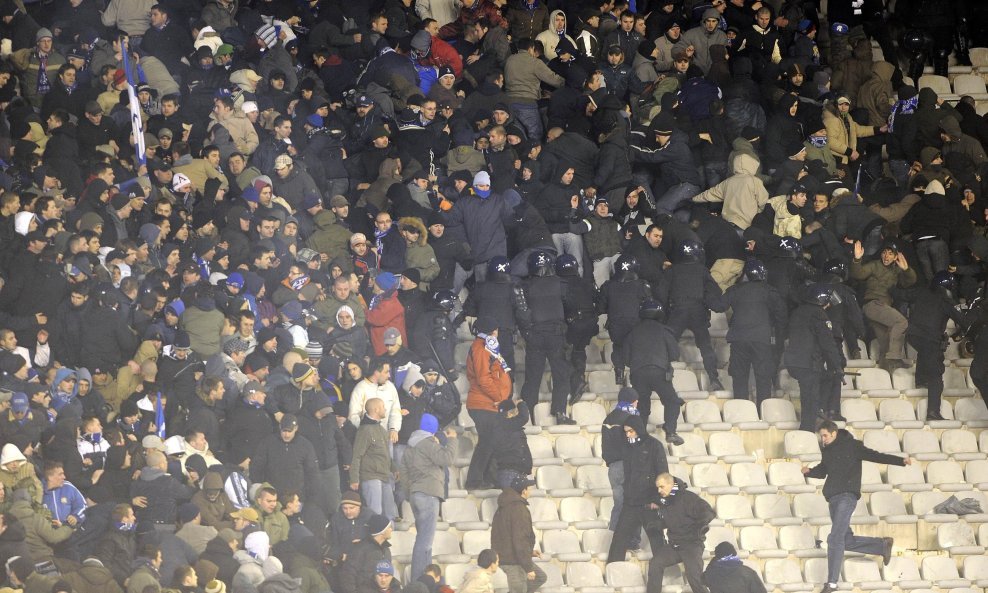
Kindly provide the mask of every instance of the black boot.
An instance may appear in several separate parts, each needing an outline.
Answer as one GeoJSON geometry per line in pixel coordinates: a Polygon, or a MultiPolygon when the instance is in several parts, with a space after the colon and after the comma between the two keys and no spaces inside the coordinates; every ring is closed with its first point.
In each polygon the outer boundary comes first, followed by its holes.
{"type": "Polygon", "coordinates": [[[620,368],[615,368],[615,383],[619,386],[625,386],[626,377],[625,376],[625,371],[624,366],[620,368]]]}

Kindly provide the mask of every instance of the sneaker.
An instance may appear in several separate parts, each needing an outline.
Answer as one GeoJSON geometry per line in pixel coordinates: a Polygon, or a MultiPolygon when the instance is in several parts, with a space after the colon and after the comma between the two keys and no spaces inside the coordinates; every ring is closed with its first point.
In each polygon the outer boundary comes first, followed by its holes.
{"type": "Polygon", "coordinates": [[[928,411],[926,415],[926,421],[932,421],[945,420],[941,413],[937,411],[928,411]]]}
{"type": "Polygon", "coordinates": [[[708,385],[708,391],[723,391],[724,387],[722,383],[718,379],[714,378],[716,379],[711,379],[708,385]]]}
{"type": "Polygon", "coordinates": [[[667,433],[665,438],[666,442],[672,445],[676,446],[680,446],[684,444],[685,440],[679,434],[675,432],[670,432],[672,433],[667,433]]]}
{"type": "Polygon", "coordinates": [[[570,425],[574,425],[576,424],[575,420],[574,420],[563,413],[556,413],[554,416],[557,426],[570,425]]]}
{"type": "Polygon", "coordinates": [[[832,421],[837,422],[847,422],[846,418],[842,416],[840,412],[833,411],[827,414],[827,418],[832,421]]]}
{"type": "Polygon", "coordinates": [[[893,538],[889,537],[885,537],[883,540],[884,548],[882,553],[883,565],[888,566],[891,560],[893,545],[893,538]]]}
{"type": "Polygon", "coordinates": [[[826,583],[822,588],[820,593],[833,593],[839,590],[836,584],[826,583]]]}
{"type": "Polygon", "coordinates": [[[860,349],[850,349],[848,355],[849,353],[848,359],[853,360],[857,360],[862,358],[860,349]]]}

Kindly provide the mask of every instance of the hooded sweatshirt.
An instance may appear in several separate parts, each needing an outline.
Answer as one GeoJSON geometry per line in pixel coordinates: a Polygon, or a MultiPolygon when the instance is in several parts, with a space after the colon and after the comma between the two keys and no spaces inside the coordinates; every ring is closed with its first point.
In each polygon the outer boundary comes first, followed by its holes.
{"type": "Polygon", "coordinates": [[[537,35],[536,40],[543,42],[544,52],[544,56],[546,60],[553,60],[557,55],[555,50],[561,38],[565,38],[575,47],[576,43],[571,36],[566,33],[567,28],[566,13],[562,10],[557,9],[550,13],[548,21],[548,28],[537,35]],[[555,29],[555,19],[557,15],[562,15],[564,20],[563,28],[561,33],[555,29]]]}

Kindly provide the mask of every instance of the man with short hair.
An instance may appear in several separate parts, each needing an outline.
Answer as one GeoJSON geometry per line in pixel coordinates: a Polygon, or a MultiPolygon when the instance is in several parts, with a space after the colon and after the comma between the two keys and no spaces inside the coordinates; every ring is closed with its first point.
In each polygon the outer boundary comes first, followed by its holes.
{"type": "Polygon", "coordinates": [[[534,593],[547,581],[547,575],[535,564],[534,559],[541,559],[542,555],[537,546],[529,505],[527,501],[531,494],[531,488],[537,483],[526,476],[518,476],[512,482],[510,487],[503,489],[497,500],[497,508],[491,523],[491,547],[497,554],[501,562],[501,566],[508,578],[509,593],[534,593]]]}
{"type": "Polygon", "coordinates": [[[360,492],[371,511],[392,518],[397,515],[391,484],[398,470],[391,457],[391,443],[397,439],[397,432],[392,432],[393,438],[389,438],[388,433],[382,423],[385,418],[385,405],[383,400],[375,397],[368,400],[364,406],[365,412],[357,432],[353,448],[353,455],[350,472],[351,489],[360,492]]]}
{"type": "Polygon", "coordinates": [[[303,499],[314,500],[321,491],[317,483],[318,475],[315,451],[309,440],[297,434],[299,425],[297,417],[293,414],[283,414],[280,419],[278,435],[271,434],[259,442],[256,454],[251,463],[251,481],[258,483],[270,483],[280,492],[295,491],[303,493],[303,499]]]}
{"type": "MultiPolygon", "coordinates": [[[[278,491],[268,486],[261,486],[255,495],[252,510],[256,511],[259,517],[259,523],[261,528],[268,536],[272,545],[287,540],[290,528],[287,516],[283,513],[278,498],[278,491]]],[[[294,438],[294,430],[292,435],[294,438]]]]}
{"type": "Polygon", "coordinates": [[[883,538],[856,536],[850,528],[851,517],[858,503],[861,491],[862,461],[901,466],[912,465],[912,460],[908,455],[904,458],[879,452],[866,447],[845,429],[839,429],[833,421],[827,420],[820,424],[817,431],[821,442],[822,461],[812,468],[804,466],[802,471],[808,478],[825,479],[823,494],[828,501],[832,525],[827,544],[828,576],[821,593],[832,593],[837,590],[845,550],[867,554],[881,555],[885,566],[890,563],[894,539],[887,537],[883,538]]]}

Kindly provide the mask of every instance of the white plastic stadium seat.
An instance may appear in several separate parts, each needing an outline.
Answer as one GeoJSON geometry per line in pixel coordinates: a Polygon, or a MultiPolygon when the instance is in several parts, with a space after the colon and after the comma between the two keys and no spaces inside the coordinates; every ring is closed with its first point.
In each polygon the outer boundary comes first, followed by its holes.
{"type": "Polygon", "coordinates": [[[768,484],[764,468],[756,463],[750,462],[748,463],[737,463],[731,466],[730,473],[731,484],[739,488],[744,492],[748,494],[761,494],[774,493],[777,491],[776,487],[768,484]]]}
{"type": "Polygon", "coordinates": [[[716,456],[721,462],[729,464],[747,463],[751,463],[755,461],[755,456],[746,452],[741,436],[733,432],[717,432],[709,435],[708,440],[708,445],[709,453],[716,456]]]}
{"type": "Polygon", "coordinates": [[[577,533],[569,530],[547,530],[542,532],[542,551],[543,555],[552,557],[562,562],[583,562],[592,560],[590,554],[583,552],[577,533]]]}
{"type": "Polygon", "coordinates": [[[787,461],[774,461],[768,465],[768,477],[769,483],[787,494],[795,494],[803,492],[815,492],[815,486],[806,483],[806,479],[801,470],[802,466],[800,463],[787,461]]]}
{"type": "Polygon", "coordinates": [[[643,575],[641,569],[637,563],[629,562],[614,562],[606,565],[605,569],[606,583],[610,586],[623,593],[643,593],[646,589],[643,575]]]}

